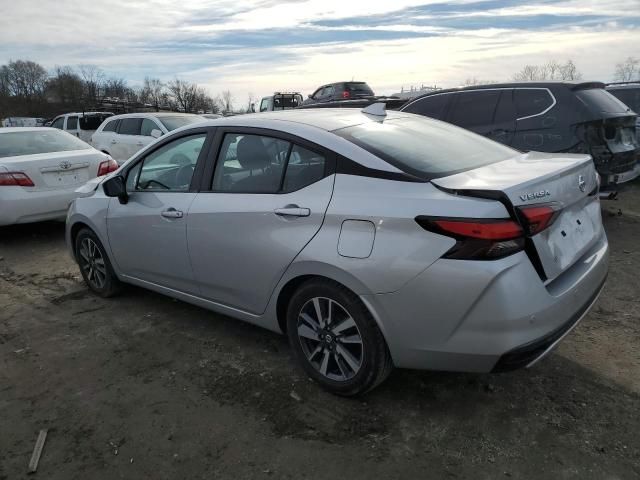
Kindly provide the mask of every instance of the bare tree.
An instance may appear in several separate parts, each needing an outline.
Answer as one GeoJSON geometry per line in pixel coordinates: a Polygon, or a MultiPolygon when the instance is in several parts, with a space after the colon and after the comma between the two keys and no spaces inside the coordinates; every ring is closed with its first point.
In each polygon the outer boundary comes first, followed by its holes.
{"type": "Polygon", "coordinates": [[[156,78],[145,77],[143,87],[141,93],[141,101],[150,104],[158,111],[162,105],[166,105],[165,93],[165,84],[156,78]]]}
{"type": "Polygon", "coordinates": [[[231,112],[233,109],[233,101],[234,99],[231,92],[228,90],[226,90],[221,93],[221,100],[223,112],[231,112]]]}
{"type": "Polygon", "coordinates": [[[69,66],[56,66],[52,75],[47,84],[47,96],[66,105],[81,105],[84,87],[83,82],[79,75],[69,66]]]}
{"type": "Polygon", "coordinates": [[[552,60],[543,65],[527,65],[519,72],[512,77],[516,81],[534,81],[557,80],[578,80],[582,78],[582,74],[578,71],[574,62],[570,58],[563,63],[560,63],[556,60],[552,60]]]}
{"type": "Polygon", "coordinates": [[[87,64],[79,66],[81,76],[85,85],[85,94],[87,101],[94,102],[98,100],[100,96],[101,90],[104,80],[104,74],[101,69],[94,65],[85,65],[87,64]]]}
{"type": "Polygon", "coordinates": [[[614,77],[616,81],[625,82],[640,80],[640,59],[633,57],[628,57],[625,61],[620,63],[616,64],[614,77]]]}
{"type": "Polygon", "coordinates": [[[116,78],[112,77],[104,81],[102,87],[102,92],[104,97],[109,97],[116,98],[120,100],[124,100],[127,94],[128,87],[125,80],[121,78],[116,78]]]}
{"type": "Polygon", "coordinates": [[[255,112],[255,108],[256,96],[253,92],[249,92],[248,94],[247,103],[246,113],[251,113],[255,112]]]}
{"type": "Polygon", "coordinates": [[[196,107],[198,99],[198,85],[177,78],[167,84],[167,87],[170,95],[174,101],[178,110],[187,113],[196,111],[196,107]]]}
{"type": "Polygon", "coordinates": [[[0,66],[0,97],[8,97],[10,94],[10,80],[9,69],[6,65],[0,66]]]}
{"type": "Polygon", "coordinates": [[[489,84],[498,83],[494,80],[486,80],[478,79],[478,78],[474,76],[475,77],[469,77],[463,82],[463,86],[487,85],[489,84]]]}
{"type": "Polygon", "coordinates": [[[18,60],[19,61],[10,61],[7,67],[9,93],[15,96],[23,98],[29,102],[37,97],[41,97],[44,92],[47,80],[47,72],[42,66],[34,62],[18,60]]]}

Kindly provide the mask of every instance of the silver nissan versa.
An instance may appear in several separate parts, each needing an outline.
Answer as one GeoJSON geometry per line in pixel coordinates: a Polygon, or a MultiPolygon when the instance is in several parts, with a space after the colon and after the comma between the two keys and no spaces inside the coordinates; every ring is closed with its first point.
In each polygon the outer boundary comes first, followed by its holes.
{"type": "Polygon", "coordinates": [[[325,388],[340,395],[354,395],[372,389],[386,378],[393,367],[478,372],[503,371],[532,365],[550,351],[588,311],[602,289],[608,271],[608,244],[602,225],[598,196],[599,180],[589,155],[522,153],[455,126],[408,113],[386,112],[380,103],[360,111],[353,109],[294,110],[223,118],[176,130],[144,148],[106,179],[90,182],[67,212],[67,242],[87,284],[97,294],[108,297],[128,282],[288,335],[293,351],[308,375],[325,388]]]}

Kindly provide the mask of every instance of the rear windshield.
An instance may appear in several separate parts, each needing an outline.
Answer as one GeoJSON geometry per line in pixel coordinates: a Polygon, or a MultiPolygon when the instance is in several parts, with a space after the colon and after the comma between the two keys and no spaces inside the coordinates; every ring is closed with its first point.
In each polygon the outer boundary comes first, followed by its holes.
{"type": "Polygon", "coordinates": [[[353,83],[345,83],[345,89],[353,94],[358,95],[358,94],[365,95],[374,95],[372,90],[366,83],[362,82],[357,82],[353,83]]]}
{"type": "Polygon", "coordinates": [[[56,130],[44,130],[40,131],[32,131],[18,132],[0,133],[0,157],[5,157],[30,155],[54,152],[81,150],[91,149],[91,146],[74,136],[62,131],[56,130]]]}
{"type": "Polygon", "coordinates": [[[174,116],[176,117],[166,116],[158,117],[158,119],[165,127],[169,131],[171,131],[184,126],[196,123],[205,121],[206,119],[202,117],[195,115],[186,115],[184,116],[174,116]]]}
{"type": "Polygon", "coordinates": [[[508,159],[519,153],[515,150],[471,132],[446,123],[419,117],[386,120],[382,122],[371,122],[340,129],[333,132],[377,156],[405,172],[427,180],[446,176],[508,159]]]}
{"type": "Polygon", "coordinates": [[[594,89],[580,90],[576,91],[576,96],[593,111],[597,112],[614,113],[626,113],[630,109],[623,103],[608,92],[600,88],[594,89]]]}
{"type": "Polygon", "coordinates": [[[85,115],[80,118],[80,128],[83,130],[96,130],[103,122],[107,118],[114,115],[110,113],[108,114],[97,114],[85,115]]]}
{"type": "Polygon", "coordinates": [[[613,95],[630,108],[636,113],[640,113],[640,87],[636,88],[629,88],[621,89],[609,90],[609,93],[613,95]]]}
{"type": "Polygon", "coordinates": [[[274,110],[279,110],[293,108],[300,106],[302,103],[302,95],[288,95],[282,94],[280,95],[274,95],[273,99],[273,103],[274,110]]]}

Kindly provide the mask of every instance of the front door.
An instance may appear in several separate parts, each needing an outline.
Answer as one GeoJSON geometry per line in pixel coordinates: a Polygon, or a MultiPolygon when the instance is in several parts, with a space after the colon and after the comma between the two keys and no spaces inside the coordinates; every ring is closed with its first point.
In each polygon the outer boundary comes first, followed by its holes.
{"type": "Polygon", "coordinates": [[[190,209],[187,230],[188,242],[195,278],[204,297],[219,303],[257,314],[264,312],[273,290],[289,265],[320,228],[333,190],[332,155],[312,145],[285,138],[277,138],[273,132],[245,129],[220,131],[217,136],[220,147],[212,182],[206,187],[211,191],[198,193],[190,209]]]}
{"type": "Polygon", "coordinates": [[[128,276],[184,292],[198,294],[187,250],[186,231],[189,209],[196,195],[191,185],[195,168],[203,149],[206,133],[199,133],[177,138],[155,149],[130,168],[126,174],[126,181],[129,198],[127,204],[121,204],[116,197],[110,200],[107,218],[108,237],[115,261],[122,273],[128,276]]]}

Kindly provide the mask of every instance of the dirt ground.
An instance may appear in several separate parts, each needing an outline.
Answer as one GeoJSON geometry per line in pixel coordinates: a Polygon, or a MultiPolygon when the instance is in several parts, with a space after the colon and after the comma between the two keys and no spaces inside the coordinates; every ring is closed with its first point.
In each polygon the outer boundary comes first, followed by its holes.
{"type": "Polygon", "coordinates": [[[640,478],[640,211],[640,184],[631,187],[618,201],[603,202],[603,215],[612,250],[610,276],[604,292],[593,311],[553,354],[530,370],[490,375],[395,371],[385,384],[361,399],[342,399],[320,391],[295,365],[285,338],[132,286],[117,299],[103,300],[88,293],[66,251],[61,223],[48,223],[0,229],[0,479],[24,479],[39,429],[50,429],[35,479],[206,479],[216,478],[333,479],[439,479],[448,478],[625,479],[640,478]]]}

